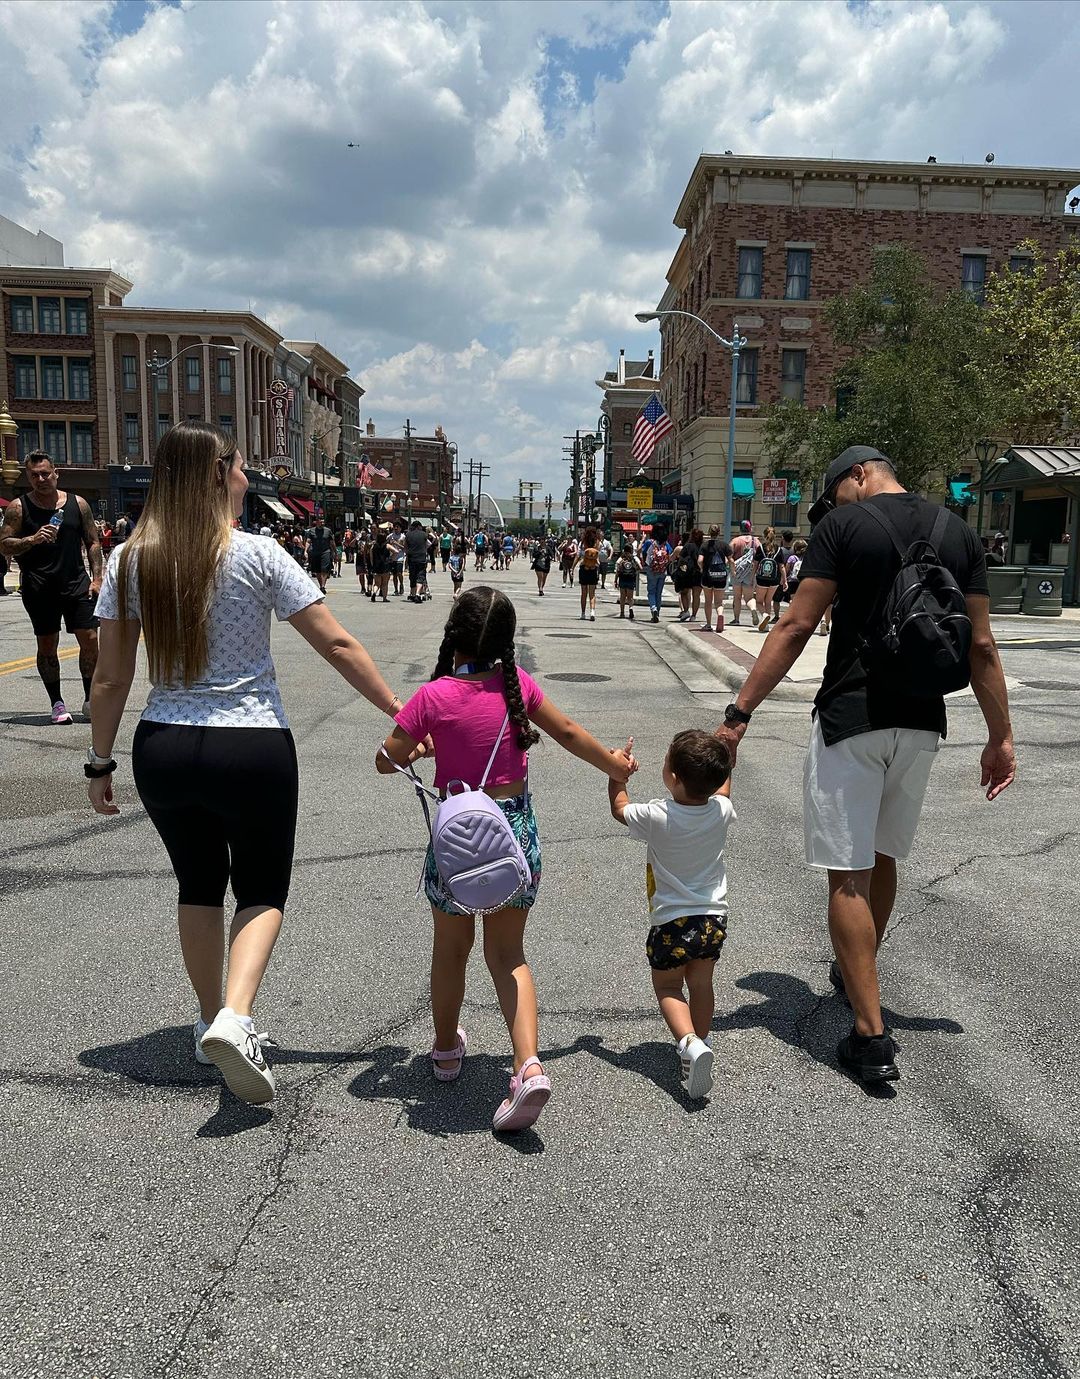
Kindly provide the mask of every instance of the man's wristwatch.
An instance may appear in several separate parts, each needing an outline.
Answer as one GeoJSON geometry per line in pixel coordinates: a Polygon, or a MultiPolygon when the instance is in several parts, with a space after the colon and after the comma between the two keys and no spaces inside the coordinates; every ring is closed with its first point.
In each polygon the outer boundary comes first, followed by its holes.
{"type": "Polygon", "coordinates": [[[736,724],[747,725],[751,722],[752,714],[740,710],[733,701],[725,708],[724,719],[726,725],[731,726],[736,724]]]}

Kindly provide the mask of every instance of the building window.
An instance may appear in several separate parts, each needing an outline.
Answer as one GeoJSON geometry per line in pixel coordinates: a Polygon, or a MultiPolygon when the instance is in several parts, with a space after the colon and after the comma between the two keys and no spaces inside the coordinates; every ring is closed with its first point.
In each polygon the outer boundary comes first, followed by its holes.
{"type": "Polygon", "coordinates": [[[762,293],[763,250],[759,248],[748,248],[744,247],[739,249],[738,268],[737,298],[760,298],[762,293]]]}
{"type": "Polygon", "coordinates": [[[34,333],[33,302],[32,297],[11,297],[11,316],[13,333],[34,333]]]}
{"type": "Polygon", "coordinates": [[[32,357],[18,357],[14,359],[15,375],[15,397],[20,400],[27,399],[36,399],[38,395],[37,384],[36,359],[32,357]]]}
{"type": "Polygon", "coordinates": [[[781,398],[794,400],[800,403],[804,401],[806,352],[802,350],[783,349],[781,353],[781,398]]]}
{"type": "Polygon", "coordinates": [[[631,439],[633,431],[633,423],[628,421],[623,423],[623,439],[631,439]]]}
{"type": "Polygon", "coordinates": [[[810,295],[810,268],[811,254],[809,250],[787,250],[787,266],[785,290],[785,298],[792,300],[807,300],[810,295]]]}
{"type": "Polygon", "coordinates": [[[409,464],[409,475],[410,483],[419,483],[419,468],[417,459],[410,459],[409,464]]]}
{"type": "Polygon", "coordinates": [[[779,531],[786,529],[796,529],[798,525],[798,503],[788,503],[786,504],[775,504],[771,506],[771,524],[779,531]]]}
{"type": "Polygon", "coordinates": [[[42,395],[43,399],[58,400],[64,399],[64,361],[60,358],[42,358],[41,363],[41,381],[42,395]]]}
{"type": "Polygon", "coordinates": [[[30,422],[22,421],[18,423],[17,442],[17,454],[20,462],[24,461],[28,454],[40,447],[40,438],[39,423],[35,421],[30,422]]]}
{"type": "Polygon", "coordinates": [[[437,461],[427,461],[427,477],[429,485],[437,485],[438,481],[438,465],[437,461]]]}
{"type": "Polygon", "coordinates": [[[740,470],[736,469],[734,476],[732,511],[733,522],[738,523],[751,520],[754,486],[754,475],[751,469],[740,470]],[[751,496],[742,496],[746,492],[751,496]]]}
{"type": "Polygon", "coordinates": [[[71,400],[82,401],[89,400],[91,395],[90,361],[86,359],[68,359],[68,382],[69,386],[68,395],[71,400]]]}
{"type": "Polygon", "coordinates": [[[230,414],[219,414],[219,428],[231,436],[234,434],[234,417],[230,414]]]}
{"type": "Polygon", "coordinates": [[[163,438],[170,428],[171,424],[170,418],[168,414],[158,413],[156,423],[156,441],[160,442],[163,438]]]}
{"type": "Polygon", "coordinates": [[[71,424],[72,465],[83,467],[93,466],[93,425],[86,423],[76,423],[71,424]]]}
{"type": "Polygon", "coordinates": [[[39,333],[44,334],[59,335],[61,331],[61,311],[59,298],[43,297],[38,299],[38,317],[39,333]]]}
{"type": "Polygon", "coordinates": [[[188,423],[199,422],[205,420],[199,412],[194,414],[187,414],[186,419],[188,423]]]}
{"type": "Polygon", "coordinates": [[[169,368],[160,366],[154,370],[155,380],[155,389],[157,394],[168,394],[170,386],[169,368]]]}
{"type": "Polygon", "coordinates": [[[758,348],[743,349],[739,355],[739,364],[736,395],[737,405],[757,405],[758,348]]]}
{"type": "Polygon", "coordinates": [[[189,354],[185,360],[186,380],[186,388],[189,393],[198,393],[201,389],[201,364],[198,355],[189,354]]]}
{"type": "Polygon", "coordinates": [[[984,255],[962,255],[962,291],[981,305],[984,300],[986,265],[986,259],[984,255]]]}
{"type": "Polygon", "coordinates": [[[1015,254],[1010,256],[1009,261],[1009,271],[1021,273],[1027,275],[1031,275],[1033,271],[1034,265],[1033,260],[1030,256],[1022,254],[1015,254]]]}
{"type": "Polygon", "coordinates": [[[66,425],[62,423],[45,423],[45,448],[50,457],[56,465],[67,465],[67,446],[66,425]]]}
{"type": "Polygon", "coordinates": [[[124,440],[125,454],[130,457],[140,455],[139,417],[137,413],[125,413],[124,422],[124,440]]]}
{"type": "Polygon", "coordinates": [[[233,376],[232,372],[233,362],[229,357],[219,357],[217,362],[218,384],[219,394],[231,394],[233,390],[233,376]]]}
{"type": "Polygon", "coordinates": [[[122,358],[122,386],[124,391],[132,392],[137,390],[136,356],[124,354],[122,358]]]}
{"type": "Polygon", "coordinates": [[[67,335],[88,335],[88,305],[84,300],[65,300],[66,330],[67,335]]]}

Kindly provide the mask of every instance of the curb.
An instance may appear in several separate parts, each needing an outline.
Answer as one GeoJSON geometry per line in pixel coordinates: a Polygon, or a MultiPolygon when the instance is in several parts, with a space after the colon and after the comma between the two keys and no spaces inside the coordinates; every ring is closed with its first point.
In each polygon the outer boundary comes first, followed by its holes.
{"type": "MultiPolygon", "coordinates": [[[[714,647],[709,645],[683,625],[670,622],[666,627],[667,633],[679,643],[727,687],[734,690],[741,688],[749,672],[714,647]]],[[[776,686],[766,702],[787,702],[812,703],[819,689],[818,682],[798,683],[785,680],[776,686]]]]}

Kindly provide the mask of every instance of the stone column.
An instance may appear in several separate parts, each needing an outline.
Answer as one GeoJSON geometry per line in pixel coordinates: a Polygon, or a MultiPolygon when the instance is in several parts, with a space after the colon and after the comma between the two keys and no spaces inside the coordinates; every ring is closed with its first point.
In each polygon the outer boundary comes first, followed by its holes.
{"type": "Polygon", "coordinates": [[[204,335],[199,337],[203,347],[202,352],[204,362],[202,383],[204,404],[204,418],[208,423],[213,421],[211,402],[210,372],[211,366],[211,350],[208,336],[204,335]]]}
{"type": "MultiPolygon", "coordinates": [[[[107,465],[118,463],[117,402],[115,376],[115,357],[116,335],[104,330],[105,356],[106,424],[107,430],[103,445],[104,455],[99,457],[107,465]]],[[[99,404],[99,420],[101,414],[99,404]]],[[[101,428],[99,424],[99,438],[101,428]]]]}
{"type": "Polygon", "coordinates": [[[248,444],[248,417],[249,413],[247,351],[247,343],[242,337],[238,342],[234,336],[232,343],[239,343],[240,353],[235,356],[234,382],[236,413],[236,429],[237,443],[246,460],[251,458],[251,451],[248,444]]]}
{"type": "MultiPolygon", "coordinates": [[[[183,358],[170,365],[172,373],[172,408],[174,425],[183,420],[180,408],[180,398],[179,379],[180,371],[183,366],[183,358]]],[[[179,336],[172,333],[169,337],[170,345],[170,357],[175,358],[179,349],[179,336]]]]}
{"type": "MultiPolygon", "coordinates": [[[[153,387],[147,365],[146,332],[138,332],[137,337],[140,410],[140,423],[143,455],[142,462],[147,467],[150,463],[150,420],[147,402],[147,391],[153,387]]],[[[126,441],[124,452],[126,458],[126,441]]]]}

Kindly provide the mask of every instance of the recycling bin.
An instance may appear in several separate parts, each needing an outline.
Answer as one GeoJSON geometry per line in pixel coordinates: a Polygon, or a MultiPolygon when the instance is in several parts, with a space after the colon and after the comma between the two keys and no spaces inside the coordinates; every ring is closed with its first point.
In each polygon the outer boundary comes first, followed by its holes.
{"type": "Polygon", "coordinates": [[[1023,603],[1025,580],[1025,570],[1023,566],[987,566],[990,600],[990,613],[995,614],[1019,614],[1023,603]]]}
{"type": "Polygon", "coordinates": [[[1059,567],[1041,566],[1027,566],[1025,576],[1023,602],[1023,613],[1028,616],[1043,617],[1059,617],[1062,613],[1063,584],[1065,571],[1059,567]]]}

